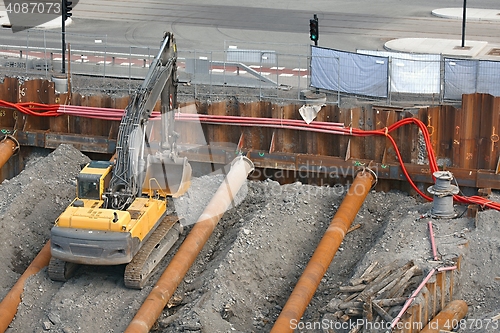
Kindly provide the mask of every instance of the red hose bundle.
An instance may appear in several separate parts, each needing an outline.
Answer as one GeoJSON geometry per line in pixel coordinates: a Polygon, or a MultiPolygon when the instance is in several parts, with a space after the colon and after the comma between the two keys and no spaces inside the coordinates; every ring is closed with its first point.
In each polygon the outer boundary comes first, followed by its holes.
{"type": "MultiPolygon", "coordinates": [[[[404,175],[412,187],[417,193],[428,201],[433,201],[431,197],[422,192],[411,179],[405,166],[399,148],[390,133],[405,125],[417,125],[424,138],[431,174],[439,170],[431,143],[429,133],[425,124],[416,118],[405,118],[385,128],[376,130],[363,130],[350,127],[344,127],[342,123],[322,122],[317,121],[307,124],[301,120],[231,116],[204,115],[198,114],[176,113],[176,121],[198,121],[202,123],[214,124],[279,128],[343,135],[362,137],[367,136],[385,136],[392,144],[404,175]]],[[[12,103],[0,100],[0,106],[12,108],[29,115],[38,116],[58,116],[64,114],[75,116],[106,120],[118,121],[122,118],[124,110],[118,109],[102,108],[53,104],[49,105],[31,102],[23,103],[12,103]]],[[[467,196],[454,195],[454,201],[466,204],[476,204],[484,208],[490,208],[500,211],[500,203],[493,202],[479,196],[467,196]]],[[[159,119],[159,112],[153,112],[151,119],[159,119]]]]}

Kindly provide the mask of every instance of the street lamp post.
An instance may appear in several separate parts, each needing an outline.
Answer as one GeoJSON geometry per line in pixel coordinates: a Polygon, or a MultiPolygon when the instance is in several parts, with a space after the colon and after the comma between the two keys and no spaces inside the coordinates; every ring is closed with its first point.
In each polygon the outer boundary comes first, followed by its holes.
{"type": "Polygon", "coordinates": [[[462,30],[462,42],[461,47],[464,48],[465,46],[465,36],[466,18],[466,4],[467,0],[464,0],[463,5],[463,13],[462,30]]]}

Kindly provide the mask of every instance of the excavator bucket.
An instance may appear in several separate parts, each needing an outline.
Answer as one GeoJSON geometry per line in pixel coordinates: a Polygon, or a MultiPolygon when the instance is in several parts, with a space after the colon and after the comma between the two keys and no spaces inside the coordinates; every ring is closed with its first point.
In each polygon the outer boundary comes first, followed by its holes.
{"type": "Polygon", "coordinates": [[[192,169],[186,158],[175,157],[173,158],[167,155],[149,155],[147,159],[146,174],[143,186],[143,191],[157,190],[175,198],[179,197],[185,193],[189,188],[191,184],[191,179],[192,169]]]}

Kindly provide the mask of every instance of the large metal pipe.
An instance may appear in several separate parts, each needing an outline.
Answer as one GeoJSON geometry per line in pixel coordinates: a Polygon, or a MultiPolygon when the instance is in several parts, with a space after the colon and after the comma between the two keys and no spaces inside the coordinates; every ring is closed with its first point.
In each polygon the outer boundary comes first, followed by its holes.
{"type": "Polygon", "coordinates": [[[468,307],[466,302],[462,300],[455,300],[451,302],[429,322],[420,333],[438,333],[444,330],[449,331],[454,327],[459,325],[462,319],[464,318],[468,311],[468,307]]]}
{"type": "Polygon", "coordinates": [[[13,136],[9,135],[5,135],[1,140],[0,138],[0,168],[1,168],[6,164],[10,157],[16,153],[19,149],[20,146],[19,143],[13,136]]]}
{"type": "Polygon", "coordinates": [[[0,304],[0,333],[4,333],[14,318],[21,300],[21,295],[24,289],[25,282],[30,276],[35,274],[48,265],[51,256],[50,247],[50,241],[46,243],[46,244],[18,280],[0,304]]]}
{"type": "Polygon", "coordinates": [[[223,182],[176,253],[147,298],[134,317],[124,333],[147,333],[153,325],[162,312],[167,303],[186,274],[214,230],[218,222],[230,205],[236,194],[244,183],[248,175],[254,168],[253,163],[246,157],[240,156],[233,160],[231,168],[223,182]]]}
{"type": "Polygon", "coordinates": [[[367,169],[357,174],[342,203],[338,209],[323,237],[317,247],[312,257],[282,310],[270,333],[292,332],[294,327],[299,321],[305,311],[322,279],[334,257],[342,241],[363,203],[370,190],[375,179],[375,174],[370,170],[367,169]]]}

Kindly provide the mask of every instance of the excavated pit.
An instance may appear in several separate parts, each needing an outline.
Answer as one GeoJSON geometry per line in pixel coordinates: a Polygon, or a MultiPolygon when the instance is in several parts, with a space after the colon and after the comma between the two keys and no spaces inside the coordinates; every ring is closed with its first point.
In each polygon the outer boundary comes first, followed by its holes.
{"type": "MultiPolygon", "coordinates": [[[[268,332],[276,319],[345,194],[346,186],[319,187],[297,183],[282,185],[268,179],[262,182],[248,182],[237,198],[238,205],[227,212],[165,309],[154,329],[159,332],[268,332]]],[[[413,260],[426,272],[432,265],[432,256],[426,219],[420,218],[430,210],[431,205],[402,192],[379,192],[371,191],[353,223],[361,228],[348,233],[303,317],[298,332],[330,332],[324,328],[308,330],[306,324],[333,318],[332,300],[339,297],[339,288],[373,262],[388,263],[396,259],[403,261],[413,260]]],[[[68,283],[50,281],[45,269],[28,280],[17,315],[7,332],[123,332],[153,285],[152,281],[141,291],[126,289],[123,284],[123,267],[98,267],[82,266],[68,283]]],[[[15,177],[0,184],[0,208],[2,239],[0,279],[2,298],[49,237],[50,227],[75,194],[75,177],[88,158],[70,145],[62,145],[50,154],[34,156],[27,161],[25,170],[15,177]]],[[[462,266],[456,280],[456,298],[463,298],[469,305],[468,319],[487,319],[500,312],[500,302],[498,298],[500,243],[499,213],[495,211],[479,212],[478,220],[462,217],[454,220],[434,220],[437,247],[441,255],[451,257],[462,255],[462,266]]],[[[172,205],[182,214],[197,214],[224,178],[220,175],[195,178],[189,193],[172,205]]],[[[157,279],[171,257],[170,253],[152,279],[157,279]]],[[[484,328],[468,329],[460,332],[495,332],[484,328]]],[[[465,207],[457,206],[457,212],[462,213],[465,207]]],[[[492,200],[500,200],[494,192],[492,200]]]]}

